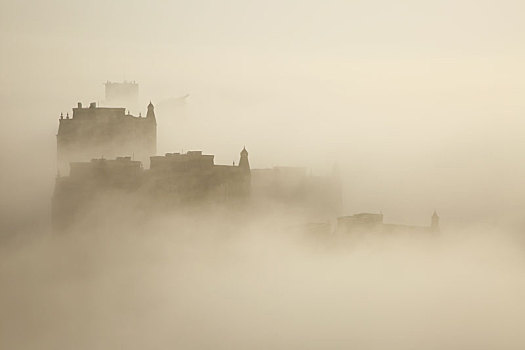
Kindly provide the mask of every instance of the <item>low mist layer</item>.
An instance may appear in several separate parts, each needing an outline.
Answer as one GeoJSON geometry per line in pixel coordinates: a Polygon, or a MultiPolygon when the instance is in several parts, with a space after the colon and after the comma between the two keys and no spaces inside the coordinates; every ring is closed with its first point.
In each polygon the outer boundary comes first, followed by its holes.
{"type": "Polygon", "coordinates": [[[131,220],[117,225],[100,221],[92,231],[14,240],[1,248],[0,283],[1,326],[0,348],[49,349],[66,348],[89,349],[241,348],[260,349],[342,349],[346,348],[387,349],[521,349],[525,344],[521,326],[525,320],[525,305],[522,300],[525,287],[523,245],[514,235],[486,227],[452,231],[432,236],[412,236],[401,234],[388,237],[365,236],[357,240],[349,236],[312,237],[287,230],[278,221],[269,219],[240,226],[225,222],[223,214],[160,217],[152,225],[131,220]]]}

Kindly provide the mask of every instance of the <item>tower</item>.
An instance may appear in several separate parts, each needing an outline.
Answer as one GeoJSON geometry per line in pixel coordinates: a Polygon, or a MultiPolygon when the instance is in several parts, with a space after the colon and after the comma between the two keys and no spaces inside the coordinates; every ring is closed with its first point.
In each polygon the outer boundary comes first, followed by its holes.
{"type": "Polygon", "coordinates": [[[248,152],[244,146],[240,154],[240,159],[238,167],[240,171],[240,184],[241,194],[246,198],[248,197],[251,191],[251,172],[248,157],[248,152]]]}
{"type": "Polygon", "coordinates": [[[105,84],[105,98],[104,105],[108,107],[124,107],[134,113],[138,110],[139,86],[136,82],[130,82],[126,81],[122,82],[113,82],[107,81],[105,84]]]}
{"type": "Polygon", "coordinates": [[[150,102],[147,107],[146,121],[148,125],[147,130],[147,148],[151,155],[156,155],[157,135],[157,126],[156,119],[154,111],[154,106],[150,100],[150,102]]]}
{"type": "Polygon", "coordinates": [[[440,219],[436,211],[435,210],[431,218],[431,231],[435,232],[439,232],[440,229],[439,224],[439,219],[440,219]]]}
{"type": "Polygon", "coordinates": [[[150,120],[152,120],[156,125],[156,120],[154,110],[154,106],[151,101],[150,102],[147,107],[147,113],[146,118],[150,118],[150,120]]]}
{"type": "Polygon", "coordinates": [[[244,147],[240,154],[239,168],[240,168],[248,173],[250,173],[250,167],[248,157],[248,152],[245,147],[244,147]]]}

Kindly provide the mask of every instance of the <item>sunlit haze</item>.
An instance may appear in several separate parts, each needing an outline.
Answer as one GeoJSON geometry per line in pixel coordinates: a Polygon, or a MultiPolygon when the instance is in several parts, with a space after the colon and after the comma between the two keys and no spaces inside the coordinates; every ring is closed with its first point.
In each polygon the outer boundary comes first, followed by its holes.
{"type": "MultiPolygon", "coordinates": [[[[0,349],[524,349],[525,300],[525,161],[525,2],[516,0],[344,1],[210,1],[22,1],[0,0],[0,163],[0,349]],[[60,168],[57,141],[60,119],[73,117],[73,108],[106,105],[105,82],[137,82],[138,105],[119,106],[146,120],[149,102],[156,109],[156,156],[197,150],[214,157],[215,164],[243,168],[241,150],[248,151],[252,201],[257,195],[257,170],[278,167],[303,167],[305,179],[332,179],[328,198],[313,197],[315,215],[295,212],[287,202],[261,201],[251,205],[166,208],[154,197],[121,197],[109,191],[78,219],[68,233],[53,229],[53,205],[60,179],[69,175],[60,168]],[[339,218],[360,213],[380,214],[385,223],[433,230],[431,220],[439,220],[440,232],[417,234],[404,231],[387,235],[341,233],[339,218]],[[296,227],[325,223],[331,234],[313,238],[296,227]],[[338,207],[330,217],[322,199],[338,207]]],[[[144,193],[159,180],[145,180],[144,193]]],[[[150,176],[149,161],[144,163],[144,177],[150,176]]],[[[140,159],[132,150],[122,155],[140,159]]]]}

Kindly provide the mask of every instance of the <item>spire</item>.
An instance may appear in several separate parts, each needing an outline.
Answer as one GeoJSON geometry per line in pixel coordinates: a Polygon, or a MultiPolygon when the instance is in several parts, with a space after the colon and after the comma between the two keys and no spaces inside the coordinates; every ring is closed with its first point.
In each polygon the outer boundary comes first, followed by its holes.
{"type": "Polygon", "coordinates": [[[240,151],[240,156],[239,167],[248,172],[250,172],[250,167],[248,157],[248,152],[244,146],[241,152],[240,151]]]}
{"type": "Polygon", "coordinates": [[[154,110],[154,106],[151,101],[150,102],[147,107],[147,111],[146,118],[156,122],[156,120],[154,110]]]}

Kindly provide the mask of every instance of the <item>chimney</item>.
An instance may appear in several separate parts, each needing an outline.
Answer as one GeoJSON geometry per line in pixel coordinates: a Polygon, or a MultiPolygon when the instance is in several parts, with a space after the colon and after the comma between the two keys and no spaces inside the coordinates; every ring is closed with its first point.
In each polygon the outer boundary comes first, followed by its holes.
{"type": "Polygon", "coordinates": [[[79,102],[78,101],[77,106],[80,110],[82,108],[82,104],[83,103],[79,102]]]}
{"type": "Polygon", "coordinates": [[[96,102],[91,102],[90,104],[90,108],[96,108],[96,102]]]}

